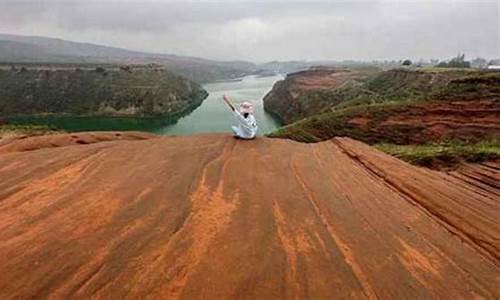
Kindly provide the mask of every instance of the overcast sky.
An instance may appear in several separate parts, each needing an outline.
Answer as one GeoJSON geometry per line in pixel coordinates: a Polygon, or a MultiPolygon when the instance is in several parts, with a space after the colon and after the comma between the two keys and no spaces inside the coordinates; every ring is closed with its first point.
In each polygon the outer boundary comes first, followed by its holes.
{"type": "Polygon", "coordinates": [[[235,0],[205,1],[171,1],[149,0],[121,1],[99,0],[0,0],[0,33],[47,36],[121,47],[136,50],[194,56],[223,60],[241,59],[260,62],[274,60],[336,60],[353,59],[357,60],[418,58],[448,58],[462,51],[470,58],[477,57],[500,58],[500,0],[475,1],[439,0],[401,1],[393,0],[337,1],[239,1],[235,0]]]}

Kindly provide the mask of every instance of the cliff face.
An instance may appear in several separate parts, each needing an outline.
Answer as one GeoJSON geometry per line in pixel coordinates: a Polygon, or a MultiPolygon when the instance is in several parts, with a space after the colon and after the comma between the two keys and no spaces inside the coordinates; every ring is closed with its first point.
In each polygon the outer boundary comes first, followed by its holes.
{"type": "Polygon", "coordinates": [[[389,102],[396,102],[427,99],[432,98],[454,80],[480,74],[482,72],[463,70],[421,70],[395,69],[381,72],[375,69],[345,70],[314,69],[290,74],[285,80],[277,83],[264,99],[264,105],[267,110],[282,118],[286,125],[321,112],[353,106],[389,102]]]}
{"type": "Polygon", "coordinates": [[[275,131],[269,136],[287,138],[307,142],[317,142],[337,136],[347,136],[370,143],[418,144],[451,140],[473,141],[483,139],[500,139],[500,73],[474,71],[470,72],[456,71],[430,72],[431,73],[400,70],[385,72],[368,81],[364,86],[370,89],[374,94],[368,98],[376,103],[356,103],[342,102],[318,114],[313,115],[275,131]]]}
{"type": "Polygon", "coordinates": [[[500,250],[499,164],[470,165],[449,174],[411,166],[359,142],[343,138],[316,144],[303,144],[286,140],[259,138],[253,141],[236,140],[226,135],[205,135],[186,137],[160,137],[130,133],[83,133],[21,139],[0,145],[0,294],[0,298],[176,298],[199,299],[244,298],[264,299],[285,298],[313,299],[326,298],[412,299],[419,298],[499,298],[500,250]]]}
{"type": "Polygon", "coordinates": [[[169,116],[182,113],[190,110],[201,104],[208,93],[197,84],[181,77],[172,74],[163,69],[157,69],[146,67],[124,68],[113,67],[101,68],[87,68],[83,67],[52,70],[49,65],[43,68],[21,69],[14,70],[0,69],[0,116],[55,114],[63,114],[79,116],[99,115],[108,116],[134,116],[138,117],[157,116],[169,116]]]}
{"type": "Polygon", "coordinates": [[[313,69],[289,74],[285,79],[276,83],[268,94],[263,98],[264,107],[267,111],[272,113],[281,119],[284,124],[288,124],[303,118],[319,112],[340,100],[340,95],[336,95],[334,91],[344,85],[352,84],[362,77],[359,72],[345,70],[323,69],[313,69]]]}
{"type": "Polygon", "coordinates": [[[272,132],[269,136],[273,137],[290,139],[303,142],[316,142],[325,140],[338,136],[348,136],[371,144],[380,143],[409,144],[420,144],[450,140],[471,141],[478,141],[484,139],[500,139],[500,100],[487,100],[463,101],[440,101],[424,102],[401,105],[380,105],[369,107],[357,107],[316,115],[294,123],[272,132]]]}

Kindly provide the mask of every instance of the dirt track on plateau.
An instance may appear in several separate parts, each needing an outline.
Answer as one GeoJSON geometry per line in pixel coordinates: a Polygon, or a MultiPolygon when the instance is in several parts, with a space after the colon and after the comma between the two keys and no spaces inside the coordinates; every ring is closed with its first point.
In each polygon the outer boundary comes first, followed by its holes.
{"type": "Polygon", "coordinates": [[[252,142],[238,141],[226,135],[160,138],[124,134],[118,142],[110,135],[100,140],[99,135],[80,134],[55,136],[23,139],[0,146],[0,298],[89,298],[201,298],[210,299],[233,298],[384,298],[500,298],[500,212],[499,165],[494,163],[465,167],[449,174],[413,167],[354,140],[338,138],[317,144],[302,144],[286,140],[260,138],[252,142]]]}

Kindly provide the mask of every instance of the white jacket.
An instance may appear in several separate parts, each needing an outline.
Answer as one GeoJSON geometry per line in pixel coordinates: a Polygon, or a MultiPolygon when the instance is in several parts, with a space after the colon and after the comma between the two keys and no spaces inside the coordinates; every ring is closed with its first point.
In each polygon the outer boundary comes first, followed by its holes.
{"type": "Polygon", "coordinates": [[[246,119],[239,111],[235,110],[234,113],[238,123],[238,126],[233,126],[233,129],[238,137],[246,139],[253,139],[256,135],[258,128],[255,117],[250,113],[246,119]]]}

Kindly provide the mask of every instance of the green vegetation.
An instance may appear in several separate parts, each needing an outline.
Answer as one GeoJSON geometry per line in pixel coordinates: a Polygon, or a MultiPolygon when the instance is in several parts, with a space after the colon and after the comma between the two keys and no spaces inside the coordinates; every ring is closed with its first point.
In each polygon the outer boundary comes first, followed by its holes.
{"type": "Polygon", "coordinates": [[[0,116],[43,115],[51,114],[81,116],[133,116],[138,117],[169,116],[189,111],[201,104],[207,93],[197,84],[159,68],[148,66],[138,66],[125,70],[117,66],[76,65],[77,67],[62,67],[56,68],[52,65],[42,65],[35,67],[27,67],[23,65],[21,68],[0,69],[0,116]]]}
{"type": "Polygon", "coordinates": [[[62,131],[56,128],[50,126],[38,125],[14,125],[8,124],[10,125],[0,125],[0,140],[3,139],[22,136],[34,136],[61,133],[62,131]]]}
{"type": "Polygon", "coordinates": [[[382,142],[401,144],[406,144],[410,142],[409,137],[411,132],[419,132],[423,127],[419,125],[397,125],[385,128],[383,132],[375,130],[375,127],[390,116],[407,111],[411,102],[388,102],[368,105],[359,105],[314,115],[286,126],[280,128],[268,135],[269,137],[286,138],[302,142],[311,143],[318,142],[332,138],[336,136],[346,136],[371,144],[382,142]],[[356,117],[359,120],[366,120],[365,124],[361,125],[355,121],[356,117]]]}
{"type": "Polygon", "coordinates": [[[127,131],[129,130],[153,132],[158,129],[175,123],[184,114],[178,114],[167,117],[150,117],[146,118],[126,117],[92,116],[87,116],[81,117],[77,116],[57,115],[29,116],[23,116],[6,118],[8,122],[13,125],[20,124],[18,125],[26,124],[46,126],[59,128],[69,132],[96,131],[108,130],[113,131],[127,131]]]}
{"type": "MultiPolygon", "coordinates": [[[[384,72],[375,77],[365,85],[365,89],[369,90],[372,94],[371,98],[373,103],[392,101],[436,100],[441,99],[478,99],[478,97],[495,97],[500,96],[500,72],[481,70],[462,69],[452,68],[424,68],[416,70],[409,70],[397,69],[384,72]]],[[[363,104],[370,103],[366,100],[363,104]]]]}
{"type": "Polygon", "coordinates": [[[481,72],[469,73],[465,76],[451,80],[449,83],[434,94],[432,98],[439,99],[468,100],[473,100],[489,98],[500,99],[500,72],[488,71],[481,72]]]}
{"type": "Polygon", "coordinates": [[[404,66],[408,66],[412,65],[412,61],[408,59],[407,59],[403,61],[402,65],[404,66]]]}
{"type": "Polygon", "coordinates": [[[258,67],[254,63],[239,61],[216,61],[198,58],[165,54],[137,52],[125,49],[85,43],[80,43],[45,37],[30,37],[4,34],[0,34],[0,62],[13,63],[49,63],[72,64],[120,64],[132,61],[137,64],[154,64],[164,66],[170,71],[199,83],[235,78],[244,75],[254,73],[258,67]]]}
{"type": "Polygon", "coordinates": [[[422,99],[446,85],[447,81],[451,78],[464,76],[463,73],[456,72],[452,74],[443,74],[440,70],[435,72],[428,70],[423,71],[410,69],[399,68],[373,74],[365,78],[356,85],[347,85],[338,90],[341,94],[342,100],[337,104],[339,108],[362,104],[372,104],[393,101],[405,101],[422,99]]]}
{"type": "Polygon", "coordinates": [[[378,102],[395,101],[403,101],[425,99],[429,98],[434,93],[445,87],[448,83],[451,80],[469,75],[472,72],[453,69],[432,69],[428,68],[415,70],[407,69],[395,69],[383,72],[374,77],[366,83],[363,87],[377,96],[378,102]]]}
{"type": "Polygon", "coordinates": [[[350,78],[341,84],[330,88],[326,86],[320,89],[303,90],[296,99],[290,99],[289,95],[294,92],[294,82],[292,77],[277,83],[264,100],[266,110],[275,112],[283,119],[284,123],[288,124],[316,114],[362,105],[369,105],[393,102],[402,102],[428,100],[448,99],[452,96],[462,100],[466,94],[472,97],[479,95],[500,95],[498,84],[492,82],[500,79],[500,72],[491,72],[482,70],[451,68],[422,68],[416,69],[399,68],[381,72],[372,70],[354,73],[350,78]]]}
{"type": "Polygon", "coordinates": [[[448,62],[440,62],[440,63],[436,65],[436,67],[441,68],[470,68],[471,66],[471,62],[467,61],[465,61],[465,54],[458,54],[457,56],[453,58],[448,62]]]}
{"type": "Polygon", "coordinates": [[[377,103],[377,95],[365,87],[366,82],[370,80],[376,74],[380,73],[380,69],[372,67],[358,67],[351,70],[339,69],[323,67],[317,67],[287,75],[286,79],[275,83],[272,90],[264,97],[264,108],[269,112],[279,115],[280,119],[287,124],[321,112],[334,106],[343,105],[348,102],[358,104],[373,103],[377,103]],[[307,88],[308,81],[314,82],[316,78],[320,78],[322,76],[329,78],[323,82],[319,82],[315,88],[307,88]]]}
{"type": "Polygon", "coordinates": [[[351,90],[353,96],[346,98],[355,100],[344,101],[325,109],[321,113],[313,115],[279,129],[269,134],[270,137],[285,138],[303,142],[318,142],[338,136],[346,136],[372,144],[382,143],[405,144],[420,144],[432,141],[439,141],[452,138],[465,141],[473,139],[478,140],[495,137],[499,132],[489,125],[494,119],[500,103],[500,72],[481,72],[445,71],[441,72],[427,71],[393,70],[382,73],[367,82],[369,89],[364,88],[363,93],[357,93],[351,90]],[[471,101],[471,104],[452,104],[456,101],[471,101]],[[423,116],[428,116],[428,121],[424,121],[423,116]],[[426,129],[436,125],[436,129],[426,129]],[[433,114],[431,119],[429,114],[433,114]]]}
{"type": "Polygon", "coordinates": [[[500,158],[500,140],[494,139],[471,144],[455,141],[440,143],[420,145],[407,145],[379,144],[375,147],[384,152],[415,165],[430,167],[450,167],[462,162],[478,162],[496,159],[500,158]]]}
{"type": "Polygon", "coordinates": [[[481,95],[494,96],[500,96],[500,72],[484,70],[451,68],[422,68],[417,70],[407,69],[394,69],[368,76],[357,82],[349,82],[334,90],[314,91],[309,92],[309,95],[322,94],[321,102],[330,104],[330,108],[340,109],[352,106],[402,101],[405,102],[417,100],[432,100],[455,97],[469,93],[473,96],[481,95]]]}

